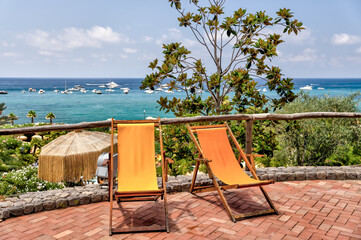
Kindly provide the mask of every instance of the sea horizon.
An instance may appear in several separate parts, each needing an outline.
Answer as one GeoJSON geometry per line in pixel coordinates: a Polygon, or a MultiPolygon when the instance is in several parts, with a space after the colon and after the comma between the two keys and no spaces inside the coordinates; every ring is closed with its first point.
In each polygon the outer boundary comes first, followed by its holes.
{"type": "MultiPolygon", "coordinates": [[[[152,94],[148,94],[138,88],[144,78],[100,78],[96,77],[92,78],[82,77],[71,78],[65,77],[45,77],[37,78],[33,77],[29,78],[17,77],[0,77],[0,89],[9,93],[0,95],[0,103],[4,102],[7,108],[2,115],[7,115],[14,112],[19,118],[15,124],[30,123],[30,119],[26,117],[27,113],[31,110],[35,111],[38,117],[34,119],[34,122],[49,122],[45,118],[46,114],[50,112],[54,113],[56,117],[53,121],[55,123],[74,123],[100,121],[112,118],[128,120],[133,119],[143,119],[147,117],[174,117],[173,113],[167,113],[159,110],[157,102],[160,96],[177,97],[182,97],[185,93],[174,91],[174,93],[158,92],[156,91],[152,94]],[[87,93],[75,92],[72,94],[61,94],[60,92],[65,90],[65,84],[67,89],[80,85],[86,89],[87,93]],[[114,81],[119,87],[113,88],[114,92],[108,92],[98,86],[114,81]],[[102,94],[97,94],[90,92],[94,89],[102,90],[102,94]],[[129,88],[129,94],[124,94],[122,88],[129,88]],[[35,88],[36,92],[28,92],[29,88],[35,88]],[[41,89],[45,90],[44,94],[37,93],[41,89]],[[59,90],[58,94],[53,90],[59,90]]],[[[301,89],[307,86],[311,86],[313,90],[303,90],[312,95],[320,96],[327,94],[334,96],[344,96],[361,90],[361,78],[294,78],[294,84],[295,92],[299,93],[301,89]]],[[[269,96],[273,97],[275,93],[268,92],[268,89],[260,84],[259,89],[264,92],[269,96]]],[[[204,97],[208,94],[204,92],[204,97]]]]}

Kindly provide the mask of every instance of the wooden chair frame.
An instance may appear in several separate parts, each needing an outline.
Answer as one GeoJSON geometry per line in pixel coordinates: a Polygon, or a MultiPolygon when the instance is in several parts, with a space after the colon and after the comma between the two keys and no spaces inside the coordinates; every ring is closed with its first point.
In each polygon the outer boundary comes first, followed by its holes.
{"type": "Polygon", "coordinates": [[[187,124],[187,128],[190,134],[192,140],[195,144],[199,153],[198,158],[195,159],[196,163],[190,189],[190,192],[193,193],[205,192],[217,190],[223,204],[228,215],[233,222],[247,218],[252,217],[261,216],[271,214],[278,214],[278,212],[272,201],[262,186],[273,183],[275,182],[272,180],[264,181],[254,184],[240,184],[220,186],[219,185],[215,176],[213,173],[209,164],[213,160],[209,159],[206,159],[199,143],[195,135],[197,129],[216,128],[227,128],[229,134],[232,140],[240,154],[238,161],[239,163],[243,159],[251,173],[254,179],[259,180],[259,179],[256,173],[254,162],[252,154],[245,154],[237,141],[228,124],[225,122],[224,124],[204,126],[197,126],[191,127],[187,124]],[[242,214],[234,214],[231,210],[222,190],[244,188],[249,187],[253,187],[258,185],[270,207],[270,209],[261,211],[242,214]],[[195,187],[195,184],[199,167],[201,163],[205,164],[209,176],[213,182],[213,186],[205,186],[195,187]],[[249,155],[251,162],[250,162],[247,157],[249,155]]]}
{"type": "Polygon", "coordinates": [[[118,124],[150,123],[154,123],[155,127],[159,127],[159,132],[161,153],[162,177],[162,189],[151,191],[121,192],[113,191],[113,178],[109,178],[109,190],[110,208],[109,231],[110,236],[114,233],[125,233],[142,232],[165,231],[169,232],[169,221],[168,217],[167,196],[166,189],[167,163],[168,159],[165,158],[165,153],[163,149],[162,128],[160,122],[160,118],[157,120],[114,120],[112,117],[111,122],[111,149],[109,169],[109,176],[113,176],[113,166],[114,144],[114,130],[118,124]],[[163,200],[164,206],[165,222],[165,226],[148,226],[140,227],[118,228],[113,228],[112,224],[113,208],[113,199],[115,198],[118,203],[122,202],[137,201],[156,201],[160,196],[163,200]]]}

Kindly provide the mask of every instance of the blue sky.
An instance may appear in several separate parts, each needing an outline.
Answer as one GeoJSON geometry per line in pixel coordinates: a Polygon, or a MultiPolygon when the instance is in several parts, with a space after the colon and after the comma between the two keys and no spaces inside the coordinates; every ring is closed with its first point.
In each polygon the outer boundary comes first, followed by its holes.
{"type": "MultiPolygon", "coordinates": [[[[142,78],[151,71],[147,68],[149,62],[156,58],[161,58],[162,44],[180,41],[193,52],[196,57],[204,57],[206,64],[210,64],[206,51],[198,44],[188,28],[180,28],[177,21],[178,13],[169,6],[168,0],[134,0],[130,1],[108,0],[63,0],[59,1],[39,0],[0,0],[0,77],[138,77],[142,78]]],[[[290,8],[295,14],[296,18],[303,22],[307,30],[296,36],[284,36],[285,42],[279,48],[279,57],[273,61],[274,65],[280,66],[286,76],[296,78],[361,78],[361,0],[306,0],[300,1],[278,0],[256,0],[252,1],[238,0],[227,0],[226,11],[230,13],[240,7],[245,8],[250,12],[264,10],[273,17],[279,8],[290,8]]]]}

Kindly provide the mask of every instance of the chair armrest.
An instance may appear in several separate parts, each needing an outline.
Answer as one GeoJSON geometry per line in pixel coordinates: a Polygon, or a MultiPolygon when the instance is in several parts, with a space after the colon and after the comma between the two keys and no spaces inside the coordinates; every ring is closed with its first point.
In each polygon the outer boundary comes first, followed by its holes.
{"type": "Polygon", "coordinates": [[[174,162],[174,160],[170,159],[172,158],[166,157],[165,160],[168,164],[173,164],[174,162]]]}
{"type": "Polygon", "coordinates": [[[260,157],[264,157],[266,155],[258,154],[246,154],[246,156],[260,157]]]}
{"type": "Polygon", "coordinates": [[[195,158],[196,161],[205,162],[212,162],[212,160],[200,158],[195,158]]]}

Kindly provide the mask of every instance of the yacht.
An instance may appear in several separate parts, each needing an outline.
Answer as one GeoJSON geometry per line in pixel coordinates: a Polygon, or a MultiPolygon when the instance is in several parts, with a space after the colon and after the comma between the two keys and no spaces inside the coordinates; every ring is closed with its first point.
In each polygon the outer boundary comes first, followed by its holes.
{"type": "Polygon", "coordinates": [[[92,93],[96,93],[97,91],[97,89],[93,89],[92,92],[92,93]]]}
{"type": "Polygon", "coordinates": [[[55,90],[53,91],[57,93],[60,91],[57,89],[55,90]]]}
{"type": "Polygon", "coordinates": [[[144,91],[145,93],[149,94],[153,94],[155,92],[153,90],[149,89],[148,89],[144,91]]]}
{"type": "Polygon", "coordinates": [[[96,94],[102,94],[102,93],[99,89],[98,91],[97,89],[96,94]]]}
{"type": "Polygon", "coordinates": [[[154,89],[157,91],[165,91],[161,88],[156,88],[158,89],[154,89]]]}
{"type": "Polygon", "coordinates": [[[30,92],[36,92],[36,89],[30,88],[27,90],[30,92]]]}
{"type": "Polygon", "coordinates": [[[0,90],[0,94],[8,94],[8,92],[3,90],[0,90]]]}
{"type": "Polygon", "coordinates": [[[169,90],[164,90],[165,93],[175,93],[173,91],[169,90]]]}
{"type": "Polygon", "coordinates": [[[38,94],[44,94],[46,92],[42,89],[41,88],[38,92],[38,94]]]}
{"type": "Polygon", "coordinates": [[[122,90],[124,94],[128,94],[130,89],[126,87],[124,88],[119,88],[122,90]]]}
{"type": "Polygon", "coordinates": [[[107,86],[103,85],[99,85],[100,88],[105,88],[107,86]]]}
{"type": "Polygon", "coordinates": [[[115,88],[119,86],[118,84],[112,81],[112,82],[106,84],[107,87],[110,88],[115,88]]]}
{"type": "Polygon", "coordinates": [[[83,88],[82,89],[81,87],[80,92],[85,93],[88,91],[83,88]]]}
{"type": "Polygon", "coordinates": [[[22,90],[22,93],[26,93],[26,91],[24,90],[22,90]]]}
{"type": "Polygon", "coordinates": [[[312,90],[312,86],[308,85],[307,85],[303,87],[300,87],[301,90],[312,90]]]}

